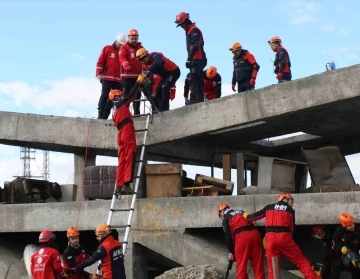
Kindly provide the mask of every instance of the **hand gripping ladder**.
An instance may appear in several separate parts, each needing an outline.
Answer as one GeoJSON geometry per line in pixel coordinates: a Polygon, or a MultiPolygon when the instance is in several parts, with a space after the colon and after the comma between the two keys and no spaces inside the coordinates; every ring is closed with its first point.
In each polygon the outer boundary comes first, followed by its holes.
{"type": "Polygon", "coordinates": [[[120,195],[114,193],[112,198],[111,203],[110,209],[108,217],[107,224],[111,226],[112,218],[114,212],[118,212],[129,211],[128,219],[127,224],[125,227],[125,234],[123,242],[123,254],[125,257],[126,249],[128,244],[128,240],[130,232],[135,206],[140,179],[143,162],[145,151],[147,136],[151,115],[150,113],[147,114],[135,115],[132,117],[137,117],[146,116],[146,125],[145,129],[141,129],[135,130],[135,133],[144,132],[143,140],[142,144],[138,145],[138,147],[141,147],[141,152],[139,160],[135,161],[138,163],[137,173],[134,177],[134,185],[133,189],[134,193],[132,196],[131,204],[130,208],[126,209],[115,209],[115,203],[117,199],[117,195],[120,195]]]}

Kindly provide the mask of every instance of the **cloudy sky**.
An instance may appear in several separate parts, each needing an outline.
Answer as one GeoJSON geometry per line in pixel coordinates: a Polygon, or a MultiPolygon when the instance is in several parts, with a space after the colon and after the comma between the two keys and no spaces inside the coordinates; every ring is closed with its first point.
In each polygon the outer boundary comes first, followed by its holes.
{"type": "MultiPolygon", "coordinates": [[[[253,53],[261,67],[258,75],[256,88],[260,88],[276,82],[271,60],[274,56],[266,41],[276,34],[282,38],[284,47],[288,49],[292,61],[293,80],[323,72],[327,62],[334,60],[338,68],[360,63],[360,40],[356,26],[360,26],[360,2],[349,0],[346,5],[334,0],[324,1],[261,1],[241,1],[241,5],[234,1],[212,2],[183,0],[175,5],[171,1],[157,0],[150,2],[142,0],[136,1],[96,1],[88,0],[38,1],[0,0],[2,15],[0,19],[1,30],[0,35],[1,42],[0,63],[2,69],[0,77],[0,111],[5,111],[77,117],[95,117],[97,113],[97,103],[101,87],[95,76],[95,65],[102,47],[112,43],[118,33],[125,33],[132,28],[138,29],[141,41],[148,50],[162,52],[180,66],[182,75],[177,85],[178,90],[176,98],[171,104],[171,109],[183,106],[184,102],[182,95],[183,83],[186,73],[185,62],[186,58],[185,39],[183,30],[176,28],[174,22],[176,14],[182,11],[189,12],[191,17],[203,31],[208,64],[216,66],[223,79],[223,95],[233,94],[230,88],[232,67],[232,57],[228,49],[232,42],[240,41],[245,49],[253,53]]],[[[12,180],[14,175],[21,175],[20,148],[0,145],[0,185],[7,180],[12,180]]],[[[73,155],[51,152],[50,157],[51,180],[70,184],[73,180],[73,155]]],[[[37,150],[31,169],[33,175],[42,175],[42,151],[37,150]]],[[[359,155],[354,155],[347,158],[356,180],[360,181],[359,155]]],[[[210,168],[195,168],[184,166],[192,177],[196,173],[210,174],[210,168]]],[[[98,157],[97,164],[116,164],[116,158],[98,157]]],[[[221,177],[221,170],[216,170],[216,176],[221,177]]]]}

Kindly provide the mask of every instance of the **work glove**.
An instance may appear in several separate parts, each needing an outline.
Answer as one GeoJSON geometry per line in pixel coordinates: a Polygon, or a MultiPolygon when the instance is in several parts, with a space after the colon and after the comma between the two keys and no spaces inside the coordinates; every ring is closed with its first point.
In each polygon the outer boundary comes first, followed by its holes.
{"type": "Polygon", "coordinates": [[[171,101],[175,99],[176,89],[177,88],[172,87],[170,90],[170,99],[171,101]]]}
{"type": "Polygon", "coordinates": [[[186,97],[185,99],[185,105],[189,105],[190,103],[190,102],[186,97]]]}
{"type": "Polygon", "coordinates": [[[99,75],[95,77],[100,81],[102,78],[102,77],[103,76],[99,75]]]}
{"type": "Polygon", "coordinates": [[[143,74],[142,74],[138,76],[137,83],[141,84],[146,80],[146,76],[143,74]]]}
{"type": "Polygon", "coordinates": [[[251,78],[253,79],[250,79],[249,84],[251,87],[255,86],[255,79],[251,78]]]}
{"type": "Polygon", "coordinates": [[[235,88],[236,84],[232,84],[232,89],[234,93],[236,90],[235,88]]]}
{"type": "Polygon", "coordinates": [[[100,278],[99,275],[95,274],[91,274],[93,275],[89,275],[92,276],[88,278],[90,279],[99,279],[100,278]]]}
{"type": "Polygon", "coordinates": [[[283,74],[281,73],[277,73],[276,77],[278,80],[282,80],[283,76],[283,74]]]}
{"type": "Polygon", "coordinates": [[[229,259],[234,262],[235,260],[235,255],[232,253],[229,254],[229,259]]]}
{"type": "Polygon", "coordinates": [[[132,69],[132,68],[129,62],[127,61],[126,60],[123,64],[124,70],[129,71],[132,69]]]}
{"type": "Polygon", "coordinates": [[[187,69],[188,68],[191,68],[191,61],[189,60],[187,60],[185,65],[187,69]]]}
{"type": "Polygon", "coordinates": [[[246,219],[248,215],[248,213],[246,212],[244,212],[243,215],[244,218],[246,219]]]}

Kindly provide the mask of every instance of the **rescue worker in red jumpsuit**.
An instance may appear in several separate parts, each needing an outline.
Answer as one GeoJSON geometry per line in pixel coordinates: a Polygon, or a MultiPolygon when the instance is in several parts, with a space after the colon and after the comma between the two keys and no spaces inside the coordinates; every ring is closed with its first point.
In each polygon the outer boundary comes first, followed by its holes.
{"type": "Polygon", "coordinates": [[[277,80],[278,78],[278,83],[289,81],[292,79],[291,68],[291,63],[289,55],[287,50],[283,47],[281,43],[282,43],[281,39],[277,36],[273,36],[268,42],[272,50],[276,53],[275,57],[274,66],[275,67],[274,72],[276,75],[277,80]]]}
{"type": "Polygon", "coordinates": [[[295,226],[295,212],[293,208],[294,198],[288,193],[281,193],[278,197],[278,202],[273,204],[269,204],[262,209],[250,215],[244,214],[247,220],[252,222],[266,217],[265,227],[266,231],[265,239],[266,243],[266,253],[268,269],[268,279],[274,279],[272,263],[272,258],[277,256],[278,260],[279,275],[280,273],[280,257],[283,253],[289,260],[293,262],[300,272],[304,275],[306,279],[321,279],[314,271],[308,259],[303,254],[301,250],[292,237],[295,226]]]}
{"type": "Polygon", "coordinates": [[[345,270],[349,271],[352,275],[352,279],[356,279],[360,278],[360,269],[354,266],[349,267],[345,267],[342,255],[341,248],[346,247],[354,252],[359,256],[360,250],[360,228],[355,224],[353,216],[347,212],[343,212],[338,216],[338,221],[341,226],[337,227],[333,235],[332,241],[332,245],[333,253],[336,259],[332,266],[330,279],[339,279],[341,271],[345,270]]]}
{"type": "Polygon", "coordinates": [[[219,204],[217,211],[218,215],[223,221],[222,225],[225,235],[227,246],[230,253],[230,259],[234,261],[235,259],[237,266],[237,279],[248,279],[248,274],[247,265],[249,260],[250,260],[254,274],[254,279],[265,279],[265,276],[263,262],[263,253],[261,236],[259,232],[252,222],[247,221],[244,217],[244,211],[232,209],[228,204],[219,204]]]}
{"type": "Polygon", "coordinates": [[[146,76],[150,76],[152,74],[160,75],[163,79],[162,84],[161,96],[155,96],[159,103],[159,111],[161,112],[169,110],[169,106],[170,94],[171,88],[174,87],[176,82],[179,78],[181,73],[179,68],[176,64],[159,52],[153,52],[149,53],[145,48],[140,48],[136,53],[137,59],[142,63],[143,71],[146,76]]]}
{"type": "Polygon", "coordinates": [[[115,193],[122,194],[132,194],[134,193],[129,184],[133,181],[136,155],[136,138],[135,131],[129,107],[131,102],[133,101],[140,90],[141,85],[145,79],[145,75],[139,75],[138,79],[127,96],[123,97],[123,92],[119,90],[114,90],[110,91],[109,98],[114,104],[116,111],[113,116],[113,121],[118,130],[118,134],[117,141],[119,149],[118,156],[118,165],[116,173],[116,186],[115,193]]]}
{"type": "MultiPolygon", "coordinates": [[[[67,231],[67,237],[69,242],[67,247],[63,253],[63,257],[62,264],[65,269],[71,268],[83,262],[90,257],[89,253],[86,248],[81,245],[79,241],[79,237],[80,233],[76,227],[70,227],[67,231]]],[[[71,279],[92,279],[93,275],[83,270],[79,272],[79,275],[69,275],[68,278],[71,279]]]]}
{"type": "Polygon", "coordinates": [[[207,70],[203,72],[204,91],[205,99],[210,100],[221,97],[221,77],[219,73],[217,72],[217,68],[213,66],[210,66],[207,70]]]}
{"type": "Polygon", "coordinates": [[[78,274],[85,268],[95,263],[100,260],[101,262],[101,268],[103,279],[126,279],[124,263],[124,258],[122,248],[122,243],[114,239],[111,235],[111,229],[109,225],[105,224],[100,224],[102,225],[97,226],[95,233],[98,240],[99,240],[100,244],[97,250],[92,254],[90,258],[86,259],[83,263],[77,265],[74,268],[66,269],[66,274],[78,274]]]}
{"type": "Polygon", "coordinates": [[[31,256],[31,273],[34,279],[52,279],[67,278],[67,277],[61,264],[60,255],[59,251],[55,248],[54,239],[55,241],[55,236],[50,230],[46,230],[40,233],[39,238],[40,249],[31,256]]]}
{"type": "Polygon", "coordinates": [[[120,47],[126,42],[124,34],[119,34],[116,39],[112,45],[108,45],[103,48],[98,59],[96,66],[96,76],[102,84],[102,89],[98,104],[98,119],[108,119],[112,107],[112,103],[108,99],[108,95],[111,89],[117,89],[121,90],[122,88],[120,72],[119,51],[120,47]]]}
{"type": "MultiPolygon", "coordinates": [[[[128,33],[128,40],[125,44],[121,46],[119,56],[121,68],[122,86],[123,86],[122,90],[125,97],[129,94],[133,87],[136,83],[138,77],[142,72],[142,66],[136,57],[136,53],[141,47],[142,49],[142,44],[138,41],[139,37],[139,32],[135,29],[131,29],[128,33]]],[[[140,115],[140,102],[133,102],[134,115],[140,115]]],[[[141,91],[138,91],[135,99],[137,100],[141,98],[141,91]]]]}
{"type": "Polygon", "coordinates": [[[188,13],[182,12],[176,16],[175,22],[179,28],[179,26],[185,30],[186,36],[186,44],[188,55],[187,60],[185,64],[186,68],[189,68],[191,77],[191,89],[190,104],[196,103],[204,101],[204,89],[203,78],[202,73],[207,64],[207,59],[206,54],[204,50],[204,41],[202,33],[198,27],[191,21],[188,13]]]}
{"type": "Polygon", "coordinates": [[[253,55],[247,50],[243,49],[239,42],[234,42],[229,49],[233,54],[233,68],[232,85],[232,89],[235,93],[236,89],[235,88],[237,82],[238,88],[238,93],[243,92],[254,89],[256,81],[257,74],[260,68],[259,64],[256,61],[253,55]]]}

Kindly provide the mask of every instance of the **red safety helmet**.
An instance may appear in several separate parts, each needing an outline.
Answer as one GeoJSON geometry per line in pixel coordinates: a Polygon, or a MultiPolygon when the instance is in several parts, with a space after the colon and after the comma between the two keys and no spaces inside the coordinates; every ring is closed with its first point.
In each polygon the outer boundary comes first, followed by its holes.
{"type": "Polygon", "coordinates": [[[281,193],[278,197],[278,202],[279,202],[286,198],[286,199],[290,199],[288,200],[292,199],[294,200],[290,193],[284,192],[285,193],[281,193]]]}
{"type": "Polygon", "coordinates": [[[128,36],[139,36],[139,34],[137,30],[135,29],[131,29],[130,31],[129,29],[128,36]]]}
{"type": "Polygon", "coordinates": [[[344,212],[340,214],[338,218],[338,222],[344,227],[346,227],[350,226],[354,224],[354,220],[353,216],[349,213],[348,212],[344,212]]]}
{"type": "Polygon", "coordinates": [[[325,228],[323,225],[316,225],[312,227],[312,230],[314,234],[318,235],[324,232],[325,228]]]}
{"type": "Polygon", "coordinates": [[[221,211],[227,208],[230,208],[230,206],[226,204],[220,204],[217,209],[217,213],[220,218],[220,215],[221,211]]]}
{"type": "Polygon", "coordinates": [[[55,234],[52,234],[54,233],[48,230],[45,230],[41,232],[39,236],[39,243],[44,243],[48,242],[52,239],[55,239],[55,234]]]}
{"type": "Polygon", "coordinates": [[[190,19],[189,13],[184,12],[180,12],[176,17],[175,23],[177,24],[177,28],[178,27],[184,23],[186,19],[190,19]]]}

